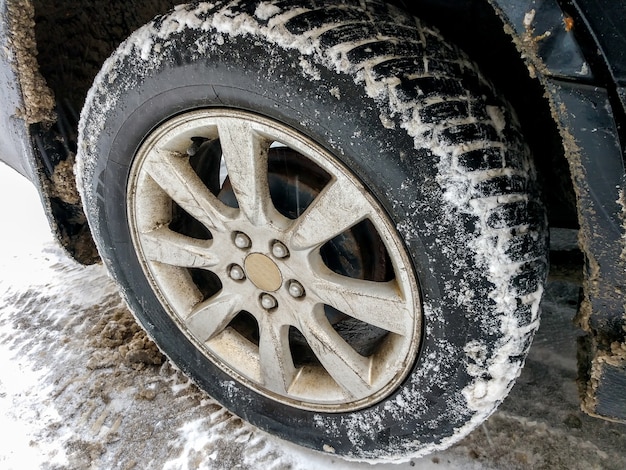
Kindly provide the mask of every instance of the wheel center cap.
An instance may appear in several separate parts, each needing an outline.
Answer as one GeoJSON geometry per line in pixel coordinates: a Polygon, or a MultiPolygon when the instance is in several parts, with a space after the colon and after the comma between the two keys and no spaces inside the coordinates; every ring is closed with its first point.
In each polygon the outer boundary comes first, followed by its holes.
{"type": "Polygon", "coordinates": [[[282,276],[280,271],[276,264],[268,257],[260,253],[253,253],[248,255],[244,263],[246,274],[249,280],[259,289],[268,292],[273,292],[278,290],[282,284],[282,276]]]}

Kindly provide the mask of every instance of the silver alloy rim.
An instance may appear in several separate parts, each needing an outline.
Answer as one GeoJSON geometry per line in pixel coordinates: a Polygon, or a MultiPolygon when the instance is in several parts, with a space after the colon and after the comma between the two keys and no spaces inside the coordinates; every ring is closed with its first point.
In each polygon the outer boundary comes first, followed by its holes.
{"type": "Polygon", "coordinates": [[[195,110],[171,119],[150,133],[133,160],[128,185],[128,211],[132,240],[147,278],[169,316],[204,355],[233,378],[257,392],[288,405],[313,411],[344,412],[372,405],[391,393],[404,379],[415,361],[421,330],[421,311],[417,283],[408,257],[391,221],[362,184],[330,154],[289,127],[251,113],[220,109],[195,110]],[[289,218],[277,209],[270,190],[268,156],[276,147],[289,149],[330,176],[301,214],[289,218]],[[382,281],[351,277],[330,268],[322,257],[323,247],[365,220],[373,228],[391,263],[390,274],[382,281]],[[219,142],[221,164],[219,192],[209,188],[190,160],[200,142],[219,142]],[[361,330],[381,332],[366,353],[356,350],[351,337],[330,320],[329,307],[335,316],[362,326],[361,330]],[[206,229],[210,236],[198,238],[172,228],[177,209],[206,229]],[[305,340],[313,359],[302,359],[292,343],[294,331],[305,340]],[[247,334],[235,324],[240,317],[255,325],[256,334],[247,334]],[[236,204],[225,202],[222,196],[227,186],[236,199],[236,204]],[[206,279],[210,289],[199,287],[198,275],[206,279]]]}

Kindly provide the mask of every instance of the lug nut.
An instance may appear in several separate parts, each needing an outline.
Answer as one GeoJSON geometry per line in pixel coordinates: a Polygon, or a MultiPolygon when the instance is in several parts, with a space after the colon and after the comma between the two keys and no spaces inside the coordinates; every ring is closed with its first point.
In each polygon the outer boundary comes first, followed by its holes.
{"type": "Polygon", "coordinates": [[[234,242],[237,247],[241,249],[246,249],[250,247],[251,245],[251,241],[249,237],[243,233],[240,232],[235,235],[234,242]]]}
{"type": "Polygon", "coordinates": [[[268,294],[262,294],[260,299],[261,305],[264,309],[269,310],[276,308],[278,304],[277,303],[276,299],[272,296],[268,294]]]}
{"type": "Polygon", "coordinates": [[[192,143],[190,147],[187,149],[187,154],[192,157],[196,155],[198,151],[204,142],[208,141],[208,139],[203,137],[192,137],[191,139],[192,143]]]}
{"type": "Polygon", "coordinates": [[[286,246],[282,243],[278,241],[275,241],[272,246],[272,254],[277,258],[284,258],[288,256],[289,252],[286,246]]]}
{"type": "Polygon", "coordinates": [[[289,282],[288,290],[289,294],[294,298],[298,298],[304,296],[305,293],[304,288],[298,281],[293,280],[289,282]]]}
{"type": "Polygon", "coordinates": [[[239,281],[245,279],[245,273],[242,267],[238,265],[232,265],[229,271],[229,275],[231,279],[239,281]]]}

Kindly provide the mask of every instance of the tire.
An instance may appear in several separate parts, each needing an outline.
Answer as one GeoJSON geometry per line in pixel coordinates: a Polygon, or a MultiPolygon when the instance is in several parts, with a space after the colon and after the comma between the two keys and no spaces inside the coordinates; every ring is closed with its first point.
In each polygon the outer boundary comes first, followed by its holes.
{"type": "Polygon", "coordinates": [[[521,368],[538,324],[539,304],[546,272],[545,214],[538,198],[532,162],[512,111],[464,54],[415,19],[380,2],[332,2],[308,0],[295,2],[221,2],[180,7],[134,33],[105,64],[92,87],[81,117],[78,173],[84,204],[99,250],[136,317],[167,356],[209,394],[240,417],[285,440],[352,459],[402,460],[442,449],[462,438],[491,414],[508,393],[521,368]]]}

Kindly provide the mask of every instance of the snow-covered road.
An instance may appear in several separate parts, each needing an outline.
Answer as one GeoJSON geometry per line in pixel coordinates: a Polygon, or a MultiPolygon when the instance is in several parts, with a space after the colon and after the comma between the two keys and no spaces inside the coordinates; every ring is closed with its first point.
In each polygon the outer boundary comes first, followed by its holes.
{"type": "Polygon", "coordinates": [[[571,323],[578,293],[578,286],[565,282],[551,282],[544,302],[543,321],[524,370],[513,391],[497,413],[462,442],[448,451],[400,465],[376,465],[350,463],[303,449],[268,436],[225,411],[166,362],[136,324],[120,300],[116,289],[101,266],[83,267],[74,263],[53,243],[34,189],[23,179],[0,164],[0,418],[2,434],[0,441],[0,469],[58,468],[79,469],[183,468],[224,469],[238,468],[297,469],[416,468],[421,469],[486,468],[626,468],[626,426],[596,420],[579,412],[575,376],[575,331],[571,323]]]}

